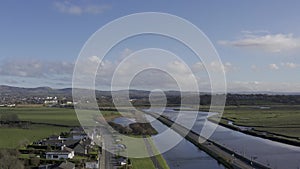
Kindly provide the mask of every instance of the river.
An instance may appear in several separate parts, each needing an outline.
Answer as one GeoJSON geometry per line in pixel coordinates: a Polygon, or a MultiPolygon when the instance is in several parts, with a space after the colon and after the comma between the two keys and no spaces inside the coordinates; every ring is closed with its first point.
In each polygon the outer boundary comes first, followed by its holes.
{"type": "MultiPolygon", "coordinates": [[[[224,146],[229,149],[250,159],[252,159],[272,168],[277,169],[300,169],[300,147],[294,146],[265,139],[249,135],[220,126],[217,127],[210,139],[224,146]]],[[[216,126],[216,124],[206,120],[208,114],[207,112],[187,111],[183,111],[183,114],[181,115],[179,123],[183,125],[190,125],[191,121],[195,121],[195,123],[192,130],[198,133],[200,133],[205,121],[208,127],[212,128],[216,126]],[[195,119],[195,113],[197,116],[196,121],[195,119]]],[[[167,116],[174,121],[178,115],[178,111],[168,110],[163,112],[164,115],[167,116]]],[[[165,156],[167,160],[170,156],[165,156]]]]}
{"type": "MultiPolygon", "coordinates": [[[[168,151],[162,154],[167,163],[171,169],[194,169],[198,168],[215,169],[223,169],[225,168],[214,159],[204,152],[202,151],[187,140],[171,129],[164,137],[152,137],[156,147],[161,151],[159,152],[164,152],[165,148],[170,145],[170,138],[173,140],[182,140],[168,151]]],[[[146,114],[147,119],[152,122],[151,124],[160,134],[169,128],[166,126],[152,117],[146,114]]],[[[119,117],[113,120],[113,121],[124,126],[127,126],[135,121],[134,119],[129,119],[125,117],[119,117]]]]}
{"type": "MultiPolygon", "coordinates": [[[[204,152],[202,151],[187,140],[172,130],[170,130],[170,131],[166,137],[169,138],[181,139],[181,141],[174,147],[168,151],[162,154],[171,169],[195,169],[199,168],[216,169],[223,169],[225,168],[214,159],[204,152]]],[[[147,115],[148,120],[151,121],[151,125],[160,133],[161,133],[167,129],[167,126],[166,126],[159,121],[155,120],[154,119],[154,118],[147,115]]],[[[165,144],[169,144],[167,140],[163,141],[157,137],[152,137],[157,148],[161,151],[163,151],[165,147],[164,148],[165,144]]]]}

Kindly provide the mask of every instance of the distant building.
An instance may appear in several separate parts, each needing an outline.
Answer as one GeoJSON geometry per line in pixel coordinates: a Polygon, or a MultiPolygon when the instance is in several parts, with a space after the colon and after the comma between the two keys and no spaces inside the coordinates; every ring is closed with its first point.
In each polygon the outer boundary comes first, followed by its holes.
{"type": "Polygon", "coordinates": [[[54,105],[58,104],[58,100],[57,97],[46,97],[45,101],[44,99],[44,104],[49,105],[54,105]]]}

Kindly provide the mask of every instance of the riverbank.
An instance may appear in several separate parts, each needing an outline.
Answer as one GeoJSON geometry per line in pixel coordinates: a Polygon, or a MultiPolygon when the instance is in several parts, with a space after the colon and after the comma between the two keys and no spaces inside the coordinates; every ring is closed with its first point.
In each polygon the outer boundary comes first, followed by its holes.
{"type": "MultiPolygon", "coordinates": [[[[300,146],[300,106],[290,105],[285,106],[281,105],[273,105],[271,106],[255,107],[257,106],[226,107],[224,112],[219,123],[221,126],[250,135],[274,141],[296,146],[300,146]]],[[[221,117],[212,116],[209,120],[216,123],[218,118],[221,117]]]]}
{"type": "Polygon", "coordinates": [[[127,117],[133,117],[129,119],[126,117],[121,116],[110,119],[108,122],[112,127],[120,133],[124,134],[115,139],[118,140],[118,145],[122,144],[126,147],[124,151],[119,153],[124,157],[131,153],[135,154],[139,154],[147,157],[141,158],[130,158],[131,163],[133,169],[138,169],[142,166],[148,169],[170,169],[168,165],[162,155],[158,150],[155,145],[152,141],[151,135],[155,135],[159,133],[153,128],[149,122],[145,123],[137,123],[137,119],[133,118],[135,117],[130,115],[127,117]],[[139,140],[131,140],[130,137],[135,138],[133,137],[140,138],[139,140]],[[126,131],[125,133],[125,129],[127,129],[126,131]]]}
{"type": "Polygon", "coordinates": [[[232,121],[225,118],[222,118],[219,122],[213,117],[212,117],[208,119],[210,120],[210,121],[220,125],[227,128],[240,132],[246,134],[253,136],[278,142],[295,146],[300,146],[300,142],[298,141],[293,140],[295,139],[299,139],[296,137],[288,137],[284,135],[281,135],[263,130],[260,130],[254,129],[254,126],[240,126],[244,128],[250,128],[246,130],[236,126],[234,124],[232,121]],[[233,124],[230,124],[231,121],[233,124]]]}
{"type": "Polygon", "coordinates": [[[259,163],[256,162],[248,159],[239,155],[232,151],[210,140],[206,140],[203,138],[199,136],[199,134],[190,131],[184,127],[178,124],[173,122],[173,121],[166,117],[161,116],[155,113],[152,113],[148,112],[148,114],[162,122],[164,124],[170,127],[172,126],[172,129],[184,137],[199,148],[204,151],[212,157],[222,164],[227,168],[249,168],[249,169],[254,167],[257,168],[268,168],[259,163]]]}

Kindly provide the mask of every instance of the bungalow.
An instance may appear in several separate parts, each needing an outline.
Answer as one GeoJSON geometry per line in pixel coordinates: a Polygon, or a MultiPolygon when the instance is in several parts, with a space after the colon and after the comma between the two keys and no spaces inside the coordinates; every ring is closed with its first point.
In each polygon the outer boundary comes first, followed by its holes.
{"type": "Polygon", "coordinates": [[[64,146],[63,146],[61,151],[54,151],[46,152],[46,159],[58,160],[61,159],[72,159],[74,156],[74,151],[71,149],[64,146]]]}
{"type": "Polygon", "coordinates": [[[74,156],[74,152],[72,153],[73,152],[58,151],[54,151],[52,152],[46,152],[46,159],[58,160],[63,159],[72,159],[74,156]]]}
{"type": "Polygon", "coordinates": [[[99,168],[99,164],[98,161],[92,161],[90,162],[86,162],[85,164],[85,168],[90,169],[98,169],[99,168]]]}

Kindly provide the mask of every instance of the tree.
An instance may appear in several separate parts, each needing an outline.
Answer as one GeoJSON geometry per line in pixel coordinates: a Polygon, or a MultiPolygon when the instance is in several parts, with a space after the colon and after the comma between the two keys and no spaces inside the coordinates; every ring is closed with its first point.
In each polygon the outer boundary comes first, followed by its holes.
{"type": "Polygon", "coordinates": [[[36,157],[34,157],[30,159],[30,164],[34,166],[38,166],[40,163],[40,158],[36,157]]]}
{"type": "Polygon", "coordinates": [[[6,114],[2,114],[0,120],[4,122],[14,122],[19,121],[19,118],[17,114],[11,113],[4,113],[6,114]]]}
{"type": "Polygon", "coordinates": [[[3,169],[24,169],[24,164],[18,159],[18,155],[19,153],[15,150],[0,150],[0,168],[3,169]]]}

